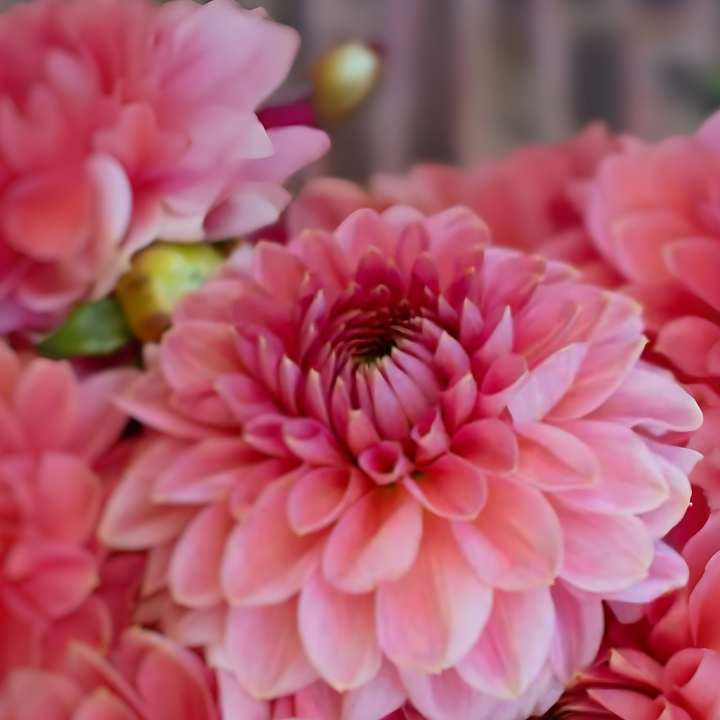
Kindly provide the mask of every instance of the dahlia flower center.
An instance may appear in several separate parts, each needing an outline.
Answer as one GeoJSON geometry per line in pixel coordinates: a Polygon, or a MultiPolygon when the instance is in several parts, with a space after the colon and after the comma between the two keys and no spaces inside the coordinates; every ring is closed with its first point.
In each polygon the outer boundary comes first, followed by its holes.
{"type": "Polygon", "coordinates": [[[336,353],[354,366],[367,365],[374,365],[382,358],[390,355],[400,339],[416,333],[419,329],[419,322],[406,302],[396,307],[388,307],[355,314],[344,322],[335,343],[336,353]]]}

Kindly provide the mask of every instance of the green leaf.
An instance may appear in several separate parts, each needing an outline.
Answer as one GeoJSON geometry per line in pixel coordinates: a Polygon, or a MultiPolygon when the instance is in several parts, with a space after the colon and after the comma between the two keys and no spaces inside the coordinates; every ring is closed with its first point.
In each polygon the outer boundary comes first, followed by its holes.
{"type": "Polygon", "coordinates": [[[82,304],[76,307],[62,326],[38,345],[38,351],[45,356],[56,359],[74,357],[109,355],[127,344],[132,336],[123,316],[118,302],[113,298],[106,298],[101,300],[82,304]]]}

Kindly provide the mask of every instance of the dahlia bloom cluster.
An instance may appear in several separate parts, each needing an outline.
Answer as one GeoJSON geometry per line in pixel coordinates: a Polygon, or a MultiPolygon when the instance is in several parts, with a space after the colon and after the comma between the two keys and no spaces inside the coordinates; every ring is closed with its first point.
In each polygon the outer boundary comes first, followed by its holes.
{"type": "MultiPolygon", "coordinates": [[[[284,79],[297,49],[297,33],[228,0],[155,4],[149,0],[39,0],[0,15],[0,720],[508,720],[549,719],[716,720],[720,715],[717,603],[720,579],[720,302],[716,289],[720,115],[693,136],[650,145],[593,125],[556,147],[525,147],[504,158],[465,169],[424,163],[403,176],[376,175],[368,189],[332,177],[312,180],[292,204],[282,182],[327,149],[325,133],[305,126],[264,127],[260,107],[284,79]],[[137,342],[111,358],[50,360],[32,343],[58,327],[80,302],[111,294],[134,253],[157,240],[213,241],[240,237],[232,254],[203,248],[216,259],[175,308],[170,328],[133,363],[137,342]]],[[[162,285],[172,297],[183,295],[165,266],[162,285]]]]}
{"type": "Polygon", "coordinates": [[[129,369],[116,369],[77,381],[69,364],[19,355],[0,341],[0,568],[0,629],[4,637],[0,647],[0,674],[20,657],[33,657],[38,636],[53,622],[79,608],[98,582],[99,553],[93,540],[103,492],[100,472],[113,464],[107,453],[126,424],[126,416],[110,402],[136,373],[129,369]]]}
{"type": "Polygon", "coordinates": [[[231,0],[214,0],[203,7],[189,1],[158,5],[148,0],[47,0],[13,8],[0,16],[0,332],[50,330],[64,319],[73,303],[109,293],[131,254],[158,238],[189,242],[224,238],[255,229],[275,220],[291,197],[279,183],[327,149],[327,138],[321,131],[298,126],[265,130],[254,111],[283,80],[296,53],[299,40],[295,31],[240,8],[231,0]]]}
{"type": "Polygon", "coordinates": [[[278,699],[320,680],[336,691],[373,691],[379,718],[407,700],[430,720],[464,716],[517,719],[552,704],[569,678],[596,654],[602,633],[602,600],[645,602],[686,583],[687,567],[662,538],[682,517],[691,495],[687,475],[700,455],[658,442],[664,433],[693,431],[702,421],[696,402],[666,372],[638,361],[645,342],[636,302],[582,282],[568,265],[489,246],[487,226],[469,211],[458,207],[430,217],[398,206],[378,215],[370,209],[353,213],[334,233],[307,231],[283,246],[265,243],[236,255],[223,273],[180,304],[172,329],[149,359],[151,367],[126,393],[121,406],[156,433],[134,461],[109,502],[99,537],[118,549],[150,551],[163,572],[153,585],[186,611],[183,624],[206,647],[211,661],[255,699],[278,699]]]}

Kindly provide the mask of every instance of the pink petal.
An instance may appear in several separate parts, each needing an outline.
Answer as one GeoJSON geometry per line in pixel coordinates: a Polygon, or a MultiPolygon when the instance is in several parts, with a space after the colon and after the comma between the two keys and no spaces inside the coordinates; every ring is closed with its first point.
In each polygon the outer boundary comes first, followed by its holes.
{"type": "Polygon", "coordinates": [[[289,476],[285,480],[277,481],[266,489],[244,521],[236,525],[227,541],[221,571],[221,579],[224,595],[233,604],[259,604],[283,602],[295,594],[317,566],[326,535],[319,532],[300,537],[291,528],[287,515],[287,506],[294,478],[289,476]]]}
{"type": "Polygon", "coordinates": [[[497,698],[516,699],[524,693],[538,674],[548,658],[555,628],[555,608],[548,588],[540,588],[523,593],[495,591],[493,595],[492,611],[480,638],[458,665],[458,671],[462,678],[475,689],[497,698]]]}
{"type": "Polygon", "coordinates": [[[520,451],[517,474],[542,490],[550,491],[573,488],[594,487],[599,470],[597,461],[591,449],[574,435],[558,426],[543,423],[514,425],[518,436],[520,451]]]}
{"type": "Polygon", "coordinates": [[[667,694],[673,696],[679,695],[682,705],[698,717],[713,717],[717,712],[717,678],[720,671],[720,658],[717,653],[705,648],[689,648],[681,651],[672,657],[666,665],[664,679],[667,689],[667,694]]]}
{"type": "Polygon", "coordinates": [[[472,647],[485,626],[491,609],[493,592],[481,583],[460,552],[446,521],[426,515],[421,546],[414,564],[399,580],[382,584],[377,590],[377,623],[381,647],[387,656],[399,666],[421,672],[438,672],[453,665],[472,647]]]}
{"type": "Polygon", "coordinates": [[[627,427],[609,422],[581,422],[565,423],[564,428],[573,434],[591,449],[599,464],[599,474],[593,487],[566,490],[557,494],[565,503],[595,511],[628,514],[639,514],[657,508],[669,498],[670,490],[650,450],[640,437],[627,427]]]}
{"type": "Polygon", "coordinates": [[[509,720],[518,716],[499,716],[501,701],[476,691],[467,684],[453,668],[438,674],[431,674],[402,671],[401,676],[411,702],[424,716],[433,720],[456,720],[461,717],[475,720],[509,720]]]}
{"type": "Polygon", "coordinates": [[[139,420],[144,424],[152,428],[179,438],[196,439],[216,434],[217,430],[183,415],[171,407],[172,391],[166,384],[158,371],[149,371],[143,375],[128,388],[124,396],[117,399],[117,405],[129,415],[139,420]]]}
{"type": "Polygon", "coordinates": [[[353,595],[334,589],[317,573],[305,583],[300,597],[299,614],[300,634],[310,661],[320,674],[334,689],[341,691],[361,687],[375,676],[380,668],[382,660],[375,627],[375,594],[353,595]]]}
{"type": "Polygon", "coordinates": [[[612,594],[611,599],[631,603],[648,603],[675,590],[682,588],[687,584],[689,576],[688,567],[682,556],[660,540],[655,545],[655,553],[647,578],[625,590],[612,594]]]}
{"type": "Polygon", "coordinates": [[[563,683],[568,683],[579,668],[587,667],[595,658],[600,647],[604,629],[604,619],[602,603],[597,597],[582,597],[578,594],[573,594],[563,582],[559,581],[551,589],[556,612],[556,629],[549,658],[554,671],[563,683]]]}
{"type": "Polygon", "coordinates": [[[411,479],[406,479],[403,483],[404,487],[418,499],[428,510],[442,517],[454,519],[471,519],[477,516],[485,505],[487,498],[487,485],[485,475],[473,464],[448,452],[428,466],[414,472],[411,479]]]}
{"type": "Polygon", "coordinates": [[[23,366],[18,356],[4,341],[0,341],[0,397],[8,403],[12,402],[13,394],[16,386],[20,381],[23,371],[23,366]]]}
{"type": "Polygon", "coordinates": [[[309,663],[304,651],[298,634],[297,619],[298,606],[297,599],[293,598],[282,603],[258,607],[232,608],[228,614],[225,642],[233,673],[246,691],[255,699],[269,699],[294,692],[316,679],[316,672],[309,663]]]}
{"type": "Polygon", "coordinates": [[[226,324],[198,321],[191,321],[175,328],[165,335],[161,347],[161,363],[164,376],[170,386],[186,393],[197,393],[212,389],[221,376],[238,372],[241,368],[234,346],[232,328],[226,324]]]}
{"type": "MultiPolygon", "coordinates": [[[[430,409],[411,430],[411,438],[416,443],[415,454],[416,463],[428,463],[446,451],[449,443],[449,439],[441,416],[437,409],[430,409]]],[[[462,452],[454,453],[462,456],[462,452]]]]}
{"type": "MultiPolygon", "coordinates": [[[[161,472],[154,486],[152,496],[158,503],[179,504],[194,504],[218,501],[226,498],[232,490],[255,480],[255,463],[264,458],[239,438],[211,438],[200,441],[183,453],[171,464],[161,472]]],[[[265,485],[278,478],[293,467],[293,463],[270,461],[265,468],[265,482],[259,484],[258,491],[265,485]]]]}
{"type": "Polygon", "coordinates": [[[665,372],[649,366],[638,365],[627,376],[616,392],[599,408],[591,416],[601,420],[607,419],[613,422],[621,422],[630,426],[645,425],[657,430],[689,431],[697,429],[702,423],[702,413],[693,398],[665,372]]]}
{"type": "Polygon", "coordinates": [[[691,316],[685,316],[667,323],[661,328],[655,346],[655,350],[665,356],[682,372],[699,377],[720,374],[720,327],[715,323],[703,318],[691,316]]]}
{"type": "Polygon", "coordinates": [[[473,422],[463,426],[454,434],[450,446],[451,452],[474,464],[478,467],[490,473],[501,474],[512,472],[517,467],[519,451],[517,438],[508,424],[499,420],[490,418],[473,422]]]}
{"type": "Polygon", "coordinates": [[[409,474],[412,465],[404,454],[402,445],[398,442],[392,441],[384,441],[362,451],[358,457],[358,463],[361,469],[378,485],[386,485],[397,482],[409,474]]]}
{"type": "Polygon", "coordinates": [[[189,651],[153,633],[134,629],[126,632],[123,637],[120,650],[136,656],[142,652],[141,661],[136,671],[135,685],[143,705],[148,708],[150,716],[159,720],[214,720],[214,704],[201,661],[189,651]]]}
{"type": "Polygon", "coordinates": [[[96,374],[84,380],[79,387],[79,420],[71,448],[90,461],[93,461],[105,453],[118,438],[128,421],[127,415],[116,406],[114,401],[137,376],[137,372],[131,369],[122,368],[96,374]]]}
{"type": "Polygon", "coordinates": [[[352,467],[339,468],[331,467],[321,467],[309,470],[303,474],[290,493],[288,500],[288,515],[290,526],[299,536],[312,533],[329,525],[339,518],[343,512],[367,492],[369,483],[358,470],[352,467]]]}
{"type": "Polygon", "coordinates": [[[415,560],[422,534],[422,507],[403,487],[379,488],[368,494],[348,509],[333,530],[327,542],[323,556],[322,569],[325,579],[338,589],[352,593],[371,592],[379,583],[395,580],[406,573],[415,560]]]}
{"type": "Polygon", "coordinates": [[[36,449],[61,450],[66,448],[74,434],[79,411],[77,385],[69,364],[49,361],[38,357],[30,363],[15,391],[14,406],[18,419],[28,434],[36,449]]]}
{"type": "Polygon", "coordinates": [[[73,714],[73,720],[96,720],[100,718],[103,720],[134,720],[137,716],[132,708],[115,695],[111,694],[104,688],[99,688],[91,694],[85,697],[83,701],[78,705],[73,714]]]}
{"type": "Polygon", "coordinates": [[[36,613],[40,617],[51,618],[66,615],[78,607],[96,585],[98,580],[95,559],[88,550],[69,545],[28,541],[15,544],[5,558],[3,571],[8,585],[6,590],[8,602],[22,607],[31,616],[36,613]]]}
{"type": "Polygon", "coordinates": [[[552,496],[548,496],[562,525],[565,554],[561,577],[576,587],[593,592],[606,593],[620,591],[647,577],[654,554],[653,544],[641,520],[635,517],[608,515],[572,509],[552,496]]]}
{"type": "MultiPolygon", "coordinates": [[[[603,707],[608,709],[611,713],[622,720],[662,720],[666,719],[659,714],[660,708],[650,697],[632,690],[593,688],[588,691],[588,695],[603,707]]],[[[671,716],[672,720],[686,720],[681,716],[675,717],[671,716]]]]}
{"type": "Polygon", "coordinates": [[[689,605],[691,627],[696,646],[710,649],[719,652],[720,644],[720,619],[717,614],[716,603],[717,593],[720,586],[720,555],[716,553],[707,563],[704,573],[698,582],[690,596],[689,605]]]}
{"type": "Polygon", "coordinates": [[[299,38],[296,32],[289,27],[271,22],[256,13],[243,12],[233,4],[222,2],[205,6],[185,15],[178,15],[172,6],[163,8],[157,21],[158,33],[162,41],[155,46],[151,64],[161,85],[170,98],[182,99],[191,104],[212,102],[250,110],[255,109],[285,78],[298,48],[299,38]],[[240,85],[233,80],[239,76],[247,79],[240,85]],[[181,49],[175,40],[179,37],[185,38],[181,49]]]}
{"type": "Polygon", "coordinates": [[[92,215],[91,210],[92,197],[90,184],[80,171],[60,175],[51,173],[28,175],[16,181],[3,192],[1,217],[4,237],[10,246],[40,262],[49,262],[67,258],[79,252],[90,236],[92,215]]]}
{"type": "MultiPolygon", "coordinates": [[[[288,177],[326,153],[330,145],[329,139],[325,133],[317,129],[300,125],[272,128],[266,131],[274,147],[274,153],[270,157],[246,162],[244,168],[247,177],[256,180],[278,182],[284,182],[288,177]]],[[[336,225],[327,229],[334,230],[336,225]]],[[[314,223],[311,227],[320,227],[314,223]]]]}
{"type": "Polygon", "coordinates": [[[224,671],[217,672],[219,691],[219,702],[221,715],[224,720],[271,720],[270,715],[271,706],[269,702],[255,699],[246,693],[231,673],[224,671]]]}
{"type": "Polygon", "coordinates": [[[301,460],[316,465],[337,465],[344,467],[347,463],[347,459],[343,454],[335,438],[326,425],[315,420],[304,418],[296,418],[283,424],[282,433],[284,442],[293,454],[301,460]]]}
{"type": "Polygon", "coordinates": [[[56,540],[77,543],[85,542],[93,532],[100,506],[100,480],[84,461],[72,454],[49,452],[41,455],[37,478],[37,510],[38,522],[44,533],[56,540]]]}
{"type": "Polygon", "coordinates": [[[226,541],[232,529],[234,522],[223,505],[210,505],[199,512],[184,531],[174,549],[169,570],[169,585],[174,599],[183,605],[194,608],[207,608],[213,606],[221,601],[220,580],[220,567],[226,541]]]}
{"type": "Polygon", "coordinates": [[[393,231],[375,212],[369,209],[361,209],[349,216],[336,230],[334,234],[336,241],[340,246],[349,266],[355,271],[361,258],[369,248],[374,247],[379,249],[382,254],[386,256],[394,254],[394,250],[397,240],[393,231]]]}
{"type": "Polygon", "coordinates": [[[342,720],[365,720],[365,718],[384,718],[403,705],[406,699],[406,693],[401,683],[397,671],[393,665],[384,659],[381,669],[374,678],[361,687],[344,693],[342,697],[342,720]]]}
{"type": "Polygon", "coordinates": [[[159,474],[185,450],[186,443],[167,439],[160,439],[152,442],[131,462],[120,483],[115,489],[108,501],[99,528],[99,535],[103,543],[110,547],[127,550],[144,549],[154,546],[177,536],[195,514],[195,508],[155,505],[151,499],[153,485],[159,474]]]}
{"type": "Polygon", "coordinates": [[[714,238],[702,237],[684,238],[667,246],[664,250],[664,258],[670,273],[681,282],[692,292],[704,300],[716,310],[720,310],[720,293],[716,280],[717,269],[720,265],[720,248],[714,238]]]}
{"type": "Polygon", "coordinates": [[[508,401],[508,408],[515,422],[520,423],[533,423],[543,419],[571,388],[587,352],[587,347],[581,343],[575,343],[566,347],[543,361],[530,371],[508,401]]]}
{"type": "Polygon", "coordinates": [[[559,574],[563,556],[562,530],[556,514],[542,493],[528,485],[508,477],[500,478],[489,475],[487,479],[488,487],[488,499],[485,508],[472,522],[453,522],[453,531],[461,549],[480,579],[491,587],[519,591],[551,585],[559,574]]]}

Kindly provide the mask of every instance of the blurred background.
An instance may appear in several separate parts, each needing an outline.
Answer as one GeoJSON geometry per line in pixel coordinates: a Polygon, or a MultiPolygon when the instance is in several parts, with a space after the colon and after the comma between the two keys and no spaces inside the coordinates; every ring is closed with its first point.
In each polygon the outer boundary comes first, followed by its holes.
{"type": "MultiPolygon", "coordinates": [[[[380,57],[380,70],[367,98],[342,118],[324,120],[323,125],[333,139],[333,149],[314,171],[362,180],[375,171],[403,171],[416,160],[436,160],[464,165],[503,154],[521,144],[557,142],[591,120],[602,119],[613,128],[653,140],[672,134],[693,132],[705,116],[720,105],[720,0],[241,0],[245,7],[263,6],[275,20],[297,27],[304,41],[293,73],[272,103],[292,103],[309,96],[313,67],[334,48],[353,40],[368,44],[380,57]]],[[[0,0],[0,8],[13,4],[13,0],[0,0]]]]}
{"type": "Polygon", "coordinates": [[[436,160],[464,165],[502,154],[524,143],[558,141],[593,119],[602,119],[613,128],[654,140],[676,133],[691,133],[720,102],[720,0],[267,0],[243,3],[250,7],[261,5],[276,19],[298,28],[305,42],[286,93],[300,93],[318,59],[337,45],[356,39],[379,49],[383,61],[376,86],[365,102],[345,118],[324,124],[334,141],[324,171],[362,181],[372,171],[402,171],[416,160],[436,160]]]}

